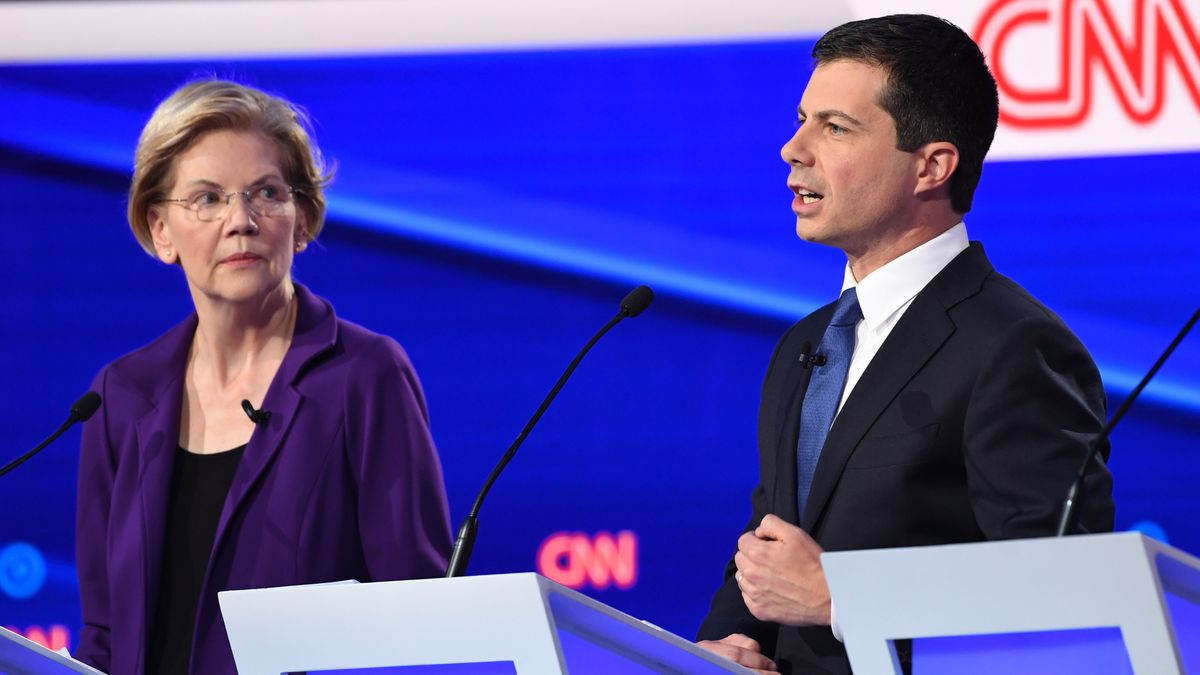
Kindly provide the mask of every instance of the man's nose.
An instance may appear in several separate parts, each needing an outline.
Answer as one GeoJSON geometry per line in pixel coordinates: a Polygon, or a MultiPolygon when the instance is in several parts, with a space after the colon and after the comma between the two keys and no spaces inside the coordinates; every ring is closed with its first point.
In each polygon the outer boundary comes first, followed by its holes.
{"type": "Polygon", "coordinates": [[[790,165],[800,165],[811,166],[813,163],[813,157],[809,147],[808,140],[805,133],[805,127],[801,126],[787,142],[782,147],[780,153],[783,160],[790,165]]]}

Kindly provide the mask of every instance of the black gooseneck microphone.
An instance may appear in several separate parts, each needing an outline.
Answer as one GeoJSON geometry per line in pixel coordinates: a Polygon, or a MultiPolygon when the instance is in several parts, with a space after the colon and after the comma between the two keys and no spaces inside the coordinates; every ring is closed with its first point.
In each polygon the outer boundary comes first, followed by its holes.
{"type": "Polygon", "coordinates": [[[269,421],[271,413],[264,409],[255,409],[250,401],[245,399],[241,401],[241,407],[252,422],[256,425],[264,424],[269,421]]]}
{"type": "Polygon", "coordinates": [[[1112,430],[1123,417],[1146,386],[1200,318],[1199,308],[1186,323],[1149,371],[1131,392],[1091,446],[1067,493],[1062,509],[1059,523],[1055,536],[1061,537],[1075,528],[1077,517],[1078,503],[1082,500],[1081,489],[1087,469],[1112,430]]]}
{"type": "Polygon", "coordinates": [[[590,339],[572,361],[488,477],[478,495],[471,510],[462,523],[445,574],[445,579],[465,575],[476,536],[478,524],[478,515],[483,501],[499,475],[515,455],[518,449],[584,357],[597,341],[621,320],[637,316],[649,306],[654,297],[653,290],[643,284],[625,296],[621,303],[619,312],[590,339]]]}
{"type": "Polygon", "coordinates": [[[97,410],[101,404],[101,397],[95,391],[88,391],[71,406],[68,418],[53,434],[36,447],[0,468],[0,478],[12,471],[41,451],[68,430],[75,423],[88,420],[97,410]]]}

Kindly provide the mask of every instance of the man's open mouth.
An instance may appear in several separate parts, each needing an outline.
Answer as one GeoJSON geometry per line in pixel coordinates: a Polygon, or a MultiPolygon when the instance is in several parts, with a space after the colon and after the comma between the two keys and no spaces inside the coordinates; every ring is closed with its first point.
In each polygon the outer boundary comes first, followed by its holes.
{"type": "Polygon", "coordinates": [[[823,195],[807,190],[802,189],[797,191],[796,194],[801,198],[804,204],[813,204],[823,199],[823,195]]]}

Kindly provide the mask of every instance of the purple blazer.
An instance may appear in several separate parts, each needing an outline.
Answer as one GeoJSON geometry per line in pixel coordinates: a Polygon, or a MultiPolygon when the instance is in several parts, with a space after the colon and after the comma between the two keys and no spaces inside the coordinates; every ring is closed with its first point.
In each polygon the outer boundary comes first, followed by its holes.
{"type": "MultiPolygon", "coordinates": [[[[293,341],[263,401],[270,421],[255,429],[234,478],[222,512],[198,603],[190,672],[217,675],[236,672],[217,599],[218,591],[357,579],[364,582],[438,576],[443,572],[452,542],[441,468],[429,430],[426,406],[418,379],[405,353],[395,341],[335,317],[332,306],[297,284],[298,311],[293,341]]],[[[75,657],[113,675],[143,674],[161,576],[169,489],[179,434],[185,364],[198,319],[194,315],[153,342],[103,368],[92,387],[104,398],[100,412],[84,425],[80,464],[77,524],[77,559],[84,628],[75,657]]]]}

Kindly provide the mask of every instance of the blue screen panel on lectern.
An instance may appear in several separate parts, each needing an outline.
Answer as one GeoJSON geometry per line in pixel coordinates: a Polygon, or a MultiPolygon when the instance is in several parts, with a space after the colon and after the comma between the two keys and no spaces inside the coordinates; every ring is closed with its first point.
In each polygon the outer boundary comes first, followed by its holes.
{"type": "Polygon", "coordinates": [[[1119,627],[1082,629],[913,639],[913,673],[919,675],[960,675],[965,672],[980,675],[1021,673],[1025,675],[1134,675],[1119,627]]]}
{"type": "Polygon", "coordinates": [[[1200,577],[1195,569],[1175,558],[1164,554],[1160,554],[1155,557],[1155,564],[1158,570],[1161,586],[1185,672],[1190,673],[1200,673],[1200,577]]]}
{"type": "Polygon", "coordinates": [[[281,675],[450,675],[517,675],[512,661],[474,663],[396,666],[326,670],[315,670],[287,673],[281,675]]]}

